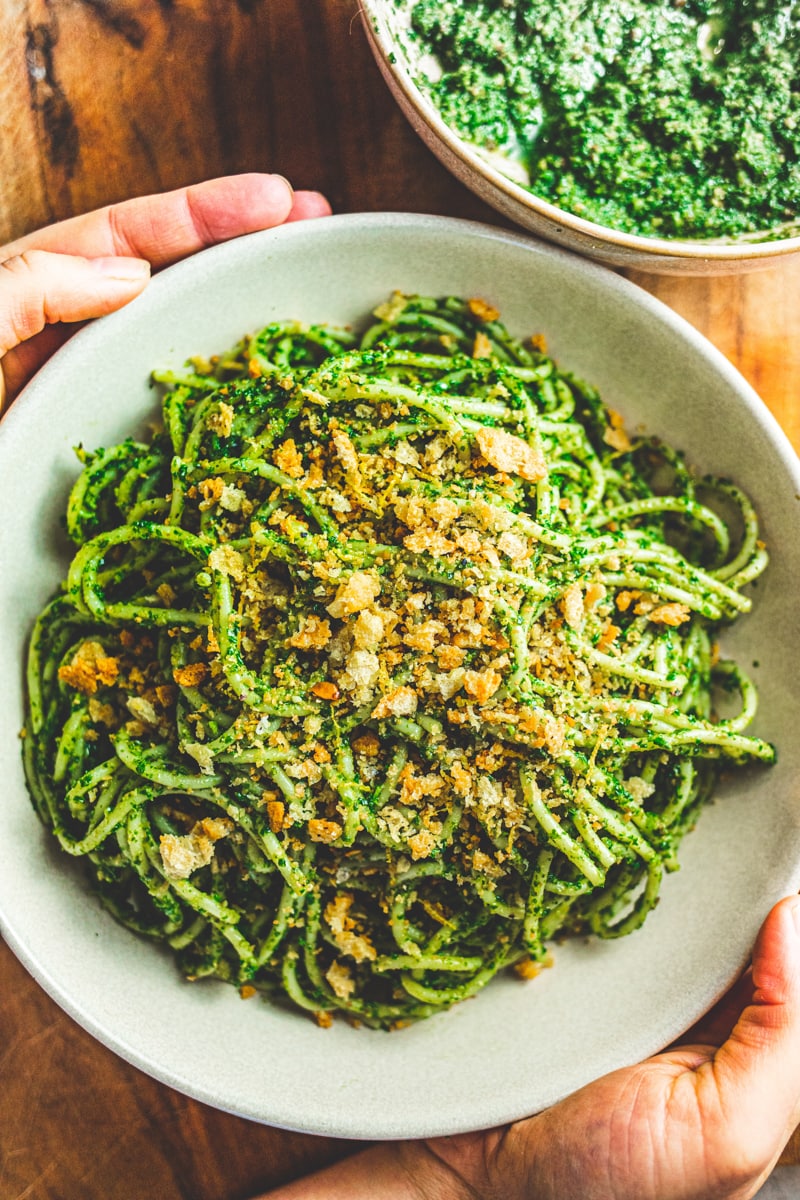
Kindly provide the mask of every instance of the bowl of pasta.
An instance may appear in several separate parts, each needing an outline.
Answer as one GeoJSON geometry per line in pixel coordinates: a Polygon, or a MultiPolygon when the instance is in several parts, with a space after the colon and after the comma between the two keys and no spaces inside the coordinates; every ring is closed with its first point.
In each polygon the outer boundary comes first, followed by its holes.
{"type": "Polygon", "coordinates": [[[800,155],[799,20],[791,6],[777,0],[765,9],[733,5],[718,13],[706,8],[636,0],[624,9],[603,2],[551,4],[538,0],[465,0],[365,0],[361,7],[364,29],[379,67],[401,109],[425,144],[459,180],[500,213],[541,237],[611,265],[669,274],[726,274],[764,267],[800,250],[797,165],[800,155]]]}
{"type": "Polygon", "coordinates": [[[433,1135],[495,1125],[536,1111],[606,1071],[659,1050],[695,1021],[737,976],[770,903],[800,885],[793,639],[800,475],[793,452],[765,407],[723,357],[663,304],[605,269],[524,237],[468,222],[404,214],[354,214],[272,230],[211,249],[157,276],[140,300],[80,332],[31,382],[0,426],[0,497],[15,519],[3,527],[2,753],[6,772],[0,862],[2,934],[44,988],[94,1036],[148,1073],[198,1099],[258,1121],[352,1138],[433,1135]]]}

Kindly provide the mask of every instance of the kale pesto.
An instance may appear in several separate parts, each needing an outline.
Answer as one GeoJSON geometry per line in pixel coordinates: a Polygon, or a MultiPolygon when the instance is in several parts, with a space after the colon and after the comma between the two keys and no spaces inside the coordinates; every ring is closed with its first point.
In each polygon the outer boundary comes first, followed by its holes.
{"type": "Polygon", "coordinates": [[[541,0],[404,0],[394,2],[411,10],[410,36],[423,63],[416,77],[453,130],[486,153],[502,155],[513,178],[521,176],[536,195],[578,216],[631,234],[684,238],[732,238],[758,233],[781,237],[781,227],[797,219],[800,184],[800,10],[793,0],[569,0],[557,5],[541,0]]]}
{"type": "Polygon", "coordinates": [[[363,333],[281,320],[183,373],[161,372],[162,424],[147,437],[87,454],[67,505],[66,528],[77,549],[61,589],[36,622],[29,649],[24,767],[37,811],[67,854],[83,859],[91,885],[117,920],[169,947],[189,980],[215,976],[331,1022],[335,1013],[382,1029],[426,1017],[475,994],[507,966],[526,979],[535,975],[556,935],[621,937],[641,926],[722,768],[775,760],[771,745],[745,732],[757,710],[757,691],[742,668],[718,654],[717,632],[752,607],[745,589],[768,565],[753,506],[731,482],[693,476],[680,453],[644,435],[632,439],[595,389],[555,363],[539,339],[518,340],[486,300],[395,295],[376,308],[363,333]]]}

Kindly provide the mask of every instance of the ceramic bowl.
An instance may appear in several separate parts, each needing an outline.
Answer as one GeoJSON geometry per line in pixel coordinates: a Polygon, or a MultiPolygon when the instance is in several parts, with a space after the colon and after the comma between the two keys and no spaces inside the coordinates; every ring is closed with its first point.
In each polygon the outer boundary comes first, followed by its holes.
{"type": "Polygon", "coordinates": [[[424,74],[419,65],[420,52],[414,40],[408,37],[410,1],[406,0],[362,0],[361,12],[368,39],[378,64],[399,105],[414,129],[446,167],[485,202],[519,225],[545,239],[609,265],[662,274],[708,275],[738,273],[768,266],[782,256],[800,252],[800,221],[790,236],[750,241],[696,241],[646,237],[626,233],[580,218],[540,198],[512,177],[512,163],[503,164],[497,155],[490,162],[478,148],[468,143],[443,121],[430,98],[417,82],[424,74]]]}
{"type": "Polygon", "coordinates": [[[797,737],[796,581],[800,576],[800,473],[794,454],[767,409],[723,357],[671,311],[632,284],[584,259],[507,232],[451,219],[369,213],[295,224],[222,245],[165,271],[130,306],[83,329],[35,377],[0,425],[0,613],[0,675],[5,699],[0,712],[0,928],[11,947],[50,995],[96,1038],[157,1079],[205,1102],[262,1122],[326,1135],[387,1138],[449,1133],[498,1124],[542,1108],[604,1072],[653,1053],[679,1035],[720,996],[744,964],[760,923],[774,900],[800,887],[800,741],[797,737]],[[70,554],[59,525],[68,490],[79,469],[72,447],[109,445],[144,427],[156,413],[148,372],[229,347],[244,332],[283,317],[342,323],[359,321],[395,288],[412,292],[482,296],[500,308],[510,328],[521,336],[540,330],[557,360],[595,384],[632,427],[644,427],[685,451],[698,469],[733,478],[754,498],[774,557],[756,592],[756,608],[725,635],[724,648],[747,664],[762,694],[756,731],[777,743],[778,765],[730,773],[681,849],[682,869],[665,880],[661,902],[640,931],[617,941],[571,941],[554,947],[555,965],[535,979],[497,978],[475,999],[405,1030],[385,1033],[338,1022],[328,1029],[215,981],[187,984],[163,951],[114,923],[34,816],[20,762],[25,642],[36,614],[63,577],[70,554]]]}

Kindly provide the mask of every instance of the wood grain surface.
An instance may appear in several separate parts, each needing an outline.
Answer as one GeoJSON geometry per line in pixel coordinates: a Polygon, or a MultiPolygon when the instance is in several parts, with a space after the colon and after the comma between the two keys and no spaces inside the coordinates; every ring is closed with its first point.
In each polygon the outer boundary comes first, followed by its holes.
{"type": "MultiPolygon", "coordinates": [[[[444,213],[501,223],[498,217],[449,176],[416,138],[393,103],[368,52],[354,0],[5,0],[0,6],[0,244],[38,226],[116,200],[232,172],[276,169],[299,186],[323,190],[337,211],[398,210],[444,213]]],[[[224,1115],[177,1094],[124,1063],[85,1034],[39,988],[0,943],[0,1200],[179,1200],[240,1200],[350,1152],[354,1144],[273,1130],[224,1115]]],[[[716,280],[634,276],[637,283],[662,298],[708,336],[752,382],[800,449],[800,256],[763,272],[716,280]]],[[[800,1163],[797,1134],[783,1160],[800,1163]]]]}

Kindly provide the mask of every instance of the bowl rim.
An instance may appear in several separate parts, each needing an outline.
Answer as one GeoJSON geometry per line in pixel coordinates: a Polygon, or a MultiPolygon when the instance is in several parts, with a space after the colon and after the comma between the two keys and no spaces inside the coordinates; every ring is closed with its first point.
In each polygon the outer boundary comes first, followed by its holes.
{"type": "Polygon", "coordinates": [[[382,15],[382,8],[393,0],[363,0],[359,9],[367,36],[384,74],[395,81],[406,101],[423,121],[433,135],[466,167],[485,179],[514,205],[521,206],[547,221],[584,239],[591,239],[621,251],[666,258],[680,258],[688,261],[747,262],[776,259],[800,251],[800,234],[785,238],[740,243],[715,240],[651,238],[643,235],[627,233],[580,217],[545,200],[504,174],[483,157],[469,142],[459,136],[442,118],[435,107],[417,83],[408,67],[399,43],[385,24],[382,15]]]}

